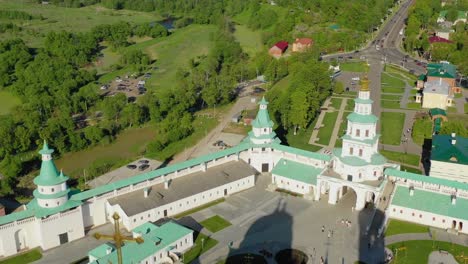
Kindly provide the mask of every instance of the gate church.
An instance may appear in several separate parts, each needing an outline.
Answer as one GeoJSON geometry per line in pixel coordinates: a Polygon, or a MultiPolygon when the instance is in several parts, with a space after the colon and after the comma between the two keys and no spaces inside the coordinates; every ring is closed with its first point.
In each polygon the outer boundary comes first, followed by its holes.
{"type": "Polygon", "coordinates": [[[33,181],[37,186],[32,201],[25,206],[25,210],[0,217],[0,256],[8,256],[29,248],[39,247],[46,250],[86,236],[84,230],[113,221],[112,216],[114,212],[119,213],[123,225],[128,231],[138,226],[180,213],[243,190],[254,187],[257,177],[266,177],[264,173],[271,173],[272,181],[268,188],[273,190],[279,188],[303,194],[305,199],[312,201],[327,197],[329,204],[336,204],[350,188],[356,193],[355,210],[361,210],[369,203],[378,203],[384,189],[392,187],[391,203],[386,209],[386,216],[417,222],[427,218],[426,224],[444,228],[462,227],[457,231],[467,233],[468,185],[448,180],[435,180],[430,177],[399,171],[399,165],[387,162],[378,152],[379,135],[375,132],[378,119],[371,111],[372,104],[366,78],[356,99],[354,112],[348,116],[347,132],[343,137],[343,148],[336,149],[329,155],[307,151],[283,145],[276,136],[268,111],[268,103],[262,98],[256,119],[252,122],[252,130],[242,142],[234,147],[145,173],[82,192],[68,189],[67,183],[68,177],[56,168],[52,158],[53,151],[45,142],[41,151],[42,161],[40,173],[33,181]],[[432,203],[431,197],[437,197],[436,207],[426,205],[432,203]],[[386,184],[391,180],[394,184],[386,184]]]}

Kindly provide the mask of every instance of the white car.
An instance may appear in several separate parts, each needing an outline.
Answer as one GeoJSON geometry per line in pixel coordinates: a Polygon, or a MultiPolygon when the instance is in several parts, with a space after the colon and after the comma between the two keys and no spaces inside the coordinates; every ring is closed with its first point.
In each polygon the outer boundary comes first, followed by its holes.
{"type": "Polygon", "coordinates": [[[353,77],[352,80],[354,81],[358,81],[361,79],[358,77],[353,77]]]}

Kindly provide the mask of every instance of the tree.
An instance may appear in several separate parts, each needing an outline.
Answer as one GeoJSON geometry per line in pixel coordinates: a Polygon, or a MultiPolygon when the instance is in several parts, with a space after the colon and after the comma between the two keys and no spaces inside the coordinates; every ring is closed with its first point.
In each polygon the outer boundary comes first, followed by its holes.
{"type": "Polygon", "coordinates": [[[468,137],[468,128],[467,124],[462,121],[456,120],[454,121],[448,121],[444,122],[441,128],[440,134],[449,135],[451,135],[451,133],[456,133],[457,136],[468,137]]]}
{"type": "Polygon", "coordinates": [[[305,128],[308,122],[309,105],[307,101],[307,96],[304,91],[296,90],[291,96],[290,103],[289,120],[294,127],[294,135],[296,135],[299,127],[305,128]]]}

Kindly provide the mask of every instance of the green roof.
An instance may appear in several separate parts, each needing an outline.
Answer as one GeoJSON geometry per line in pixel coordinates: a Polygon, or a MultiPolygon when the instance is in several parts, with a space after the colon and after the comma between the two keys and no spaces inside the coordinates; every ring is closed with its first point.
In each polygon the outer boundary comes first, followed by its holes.
{"type": "Polygon", "coordinates": [[[43,147],[39,152],[39,154],[43,155],[48,154],[52,154],[54,151],[54,149],[50,149],[48,146],[47,142],[44,139],[43,147]]]}
{"type": "MultiPolygon", "coordinates": [[[[252,122],[252,126],[256,128],[272,128],[274,124],[272,120],[271,122],[267,108],[263,109],[260,108],[255,119],[252,122]]],[[[266,106],[269,103],[265,100],[264,96],[258,104],[266,106]]]]}
{"type": "Polygon", "coordinates": [[[418,76],[418,80],[425,81],[426,77],[426,75],[424,74],[422,74],[418,76]]]}
{"type": "Polygon", "coordinates": [[[458,11],[457,18],[458,19],[466,19],[467,17],[466,12],[464,11],[458,11]]]}
{"type": "MultiPolygon", "coordinates": [[[[135,228],[141,232],[144,242],[140,244],[133,242],[126,242],[122,248],[122,253],[123,263],[138,263],[159,251],[165,249],[170,250],[166,248],[171,244],[187,235],[193,233],[193,231],[183,226],[173,222],[168,222],[158,227],[158,226],[148,223],[144,224],[144,230],[140,230],[143,229],[139,227],[135,228]],[[148,228],[151,224],[154,227],[148,228]]],[[[110,254],[106,255],[90,263],[95,264],[100,264],[117,263],[117,252],[113,250],[110,254]]],[[[99,249],[99,250],[93,252],[95,253],[102,254],[103,250],[99,249]]],[[[93,253],[92,249],[89,254],[93,253]]]]}
{"type": "Polygon", "coordinates": [[[317,177],[323,169],[315,167],[314,166],[301,163],[285,159],[280,159],[274,168],[273,167],[272,173],[283,177],[302,182],[310,184],[316,185],[317,177]]]}
{"type": "Polygon", "coordinates": [[[49,186],[58,185],[62,183],[67,181],[69,178],[61,173],[58,172],[53,160],[45,160],[47,161],[42,161],[41,165],[40,174],[35,178],[34,179],[34,184],[44,186],[49,186]]]}
{"type": "Polygon", "coordinates": [[[378,119],[375,115],[372,114],[368,115],[362,115],[354,112],[350,114],[347,117],[348,120],[355,123],[362,123],[366,124],[371,123],[375,123],[379,120],[378,119]]]}
{"type": "Polygon", "coordinates": [[[436,192],[432,192],[418,189],[414,189],[414,195],[410,196],[409,188],[401,186],[397,186],[394,196],[392,200],[392,205],[400,206],[446,216],[455,218],[468,220],[468,200],[458,196],[455,204],[451,204],[451,196],[436,192]]]}
{"type": "Polygon", "coordinates": [[[35,217],[40,218],[55,214],[81,205],[83,203],[80,201],[75,201],[69,200],[64,204],[60,206],[52,208],[43,208],[38,205],[36,199],[34,199],[26,206],[26,210],[16,212],[0,217],[0,225],[6,224],[14,221],[18,221],[27,218],[35,216],[35,217]]]}
{"type": "Polygon", "coordinates": [[[468,165],[468,138],[457,136],[453,138],[449,135],[433,135],[432,141],[431,160],[441,161],[445,162],[463,164],[468,165]],[[452,139],[456,140],[456,144],[452,144],[452,139]]]}
{"type": "Polygon", "coordinates": [[[434,125],[433,132],[436,133],[440,132],[441,126],[441,118],[436,118],[434,121],[434,125]]]}
{"type": "Polygon", "coordinates": [[[91,256],[92,256],[97,259],[101,258],[107,255],[107,250],[110,249],[111,251],[111,252],[116,250],[115,245],[114,245],[111,243],[107,242],[107,243],[101,245],[90,251],[89,251],[88,255],[91,256]]]}
{"type": "Polygon", "coordinates": [[[441,17],[445,18],[448,12],[448,10],[442,10],[441,12],[440,10],[439,17],[441,17]]]}
{"type": "Polygon", "coordinates": [[[366,104],[372,104],[373,102],[374,101],[370,99],[366,99],[356,98],[354,99],[355,103],[366,104]]]}
{"type": "Polygon", "coordinates": [[[433,108],[429,110],[429,112],[431,116],[440,115],[447,116],[446,111],[442,109],[438,108],[433,108]]]}
{"type": "Polygon", "coordinates": [[[453,64],[443,63],[431,63],[427,65],[427,75],[432,77],[451,78],[455,78],[456,76],[456,68],[453,64]]]}
{"type": "Polygon", "coordinates": [[[405,179],[410,180],[439,185],[445,186],[468,191],[468,183],[464,183],[456,181],[449,180],[441,178],[427,176],[419,174],[397,170],[397,169],[388,168],[384,171],[385,175],[386,175],[405,179]]]}
{"type": "Polygon", "coordinates": [[[371,145],[375,144],[380,137],[380,134],[375,134],[377,135],[370,139],[358,139],[354,138],[349,135],[345,134],[345,135],[341,137],[342,139],[347,140],[351,140],[359,142],[366,144],[370,144],[371,145]]]}
{"type": "Polygon", "coordinates": [[[385,157],[378,153],[375,154],[371,156],[371,161],[369,162],[365,161],[365,160],[355,156],[348,156],[342,157],[342,148],[334,148],[333,153],[336,157],[340,159],[340,161],[346,164],[354,166],[365,166],[370,164],[371,165],[382,165],[386,163],[387,161],[385,157]]]}

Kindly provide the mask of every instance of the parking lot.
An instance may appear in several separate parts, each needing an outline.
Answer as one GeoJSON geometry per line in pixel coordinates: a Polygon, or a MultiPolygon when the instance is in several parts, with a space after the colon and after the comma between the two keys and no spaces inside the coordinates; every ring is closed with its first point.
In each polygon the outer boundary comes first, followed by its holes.
{"type": "Polygon", "coordinates": [[[365,73],[361,72],[348,72],[342,71],[340,75],[335,78],[338,81],[342,82],[344,86],[345,92],[348,87],[349,89],[349,91],[357,91],[357,89],[359,86],[359,80],[353,80],[353,78],[359,77],[359,79],[363,79],[361,78],[364,77],[365,73]]]}
{"type": "Polygon", "coordinates": [[[92,180],[87,183],[91,188],[95,188],[102,185],[108,184],[113,182],[131,177],[136,175],[154,170],[158,168],[162,163],[162,162],[155,160],[145,158],[141,158],[114,170],[100,176],[92,180]]]}
{"type": "Polygon", "coordinates": [[[101,85],[100,89],[105,96],[112,96],[118,93],[122,93],[126,95],[129,100],[134,100],[139,96],[143,96],[147,91],[145,87],[147,77],[148,78],[152,75],[148,73],[137,78],[130,76],[124,76],[122,77],[118,76],[113,80],[109,83],[101,85]]]}

